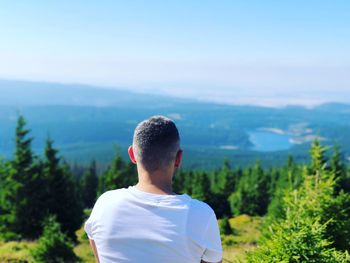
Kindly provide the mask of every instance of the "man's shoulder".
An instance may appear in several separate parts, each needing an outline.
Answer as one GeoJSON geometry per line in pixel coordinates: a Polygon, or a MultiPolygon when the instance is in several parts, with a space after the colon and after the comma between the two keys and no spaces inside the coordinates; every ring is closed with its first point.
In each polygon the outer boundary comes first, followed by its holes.
{"type": "Polygon", "coordinates": [[[128,193],[127,192],[125,188],[121,188],[121,189],[110,190],[105,192],[101,195],[100,194],[99,198],[98,198],[96,203],[98,203],[105,202],[109,200],[115,200],[116,196],[117,198],[120,197],[124,196],[128,193]]]}
{"type": "Polygon", "coordinates": [[[191,198],[190,207],[190,208],[193,212],[198,213],[204,216],[210,216],[214,214],[215,214],[213,209],[206,203],[202,201],[195,199],[191,198]]]}

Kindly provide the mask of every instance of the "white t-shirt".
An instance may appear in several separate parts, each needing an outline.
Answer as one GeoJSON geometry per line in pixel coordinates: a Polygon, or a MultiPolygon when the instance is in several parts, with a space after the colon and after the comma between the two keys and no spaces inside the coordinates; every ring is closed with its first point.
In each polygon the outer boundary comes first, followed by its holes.
{"type": "Polygon", "coordinates": [[[85,224],[85,230],[89,237],[95,241],[99,257],[101,263],[110,262],[129,262],[176,263],[198,263],[202,260],[209,262],[219,262],[222,258],[222,250],[219,229],[215,214],[211,208],[203,202],[193,199],[187,195],[163,195],[153,194],[141,191],[134,187],[109,191],[100,196],[95,205],[89,218],[85,224]]]}

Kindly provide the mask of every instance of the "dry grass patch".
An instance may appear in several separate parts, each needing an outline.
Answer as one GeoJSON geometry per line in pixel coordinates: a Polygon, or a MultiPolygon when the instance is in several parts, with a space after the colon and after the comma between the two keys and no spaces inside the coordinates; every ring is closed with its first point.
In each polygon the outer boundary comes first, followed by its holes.
{"type": "Polygon", "coordinates": [[[36,246],[35,242],[22,241],[20,242],[12,241],[10,242],[0,242],[0,262],[8,262],[25,263],[29,263],[34,262],[34,261],[30,254],[30,250],[34,248],[36,246]]]}
{"type": "Polygon", "coordinates": [[[74,251],[77,256],[83,261],[81,262],[91,263],[95,262],[94,256],[92,250],[91,250],[88,238],[84,230],[83,225],[76,233],[76,234],[78,238],[78,245],[74,247],[74,251]]]}

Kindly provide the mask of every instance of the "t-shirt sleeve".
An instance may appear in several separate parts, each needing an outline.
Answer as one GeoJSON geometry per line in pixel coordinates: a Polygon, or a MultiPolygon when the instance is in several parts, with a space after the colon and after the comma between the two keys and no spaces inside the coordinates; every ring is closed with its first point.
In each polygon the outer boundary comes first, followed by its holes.
{"type": "Polygon", "coordinates": [[[94,234],[96,226],[96,220],[98,216],[101,205],[101,200],[104,195],[101,195],[98,199],[95,204],[87,221],[85,222],[84,229],[89,239],[94,239],[94,234]]]}
{"type": "Polygon", "coordinates": [[[93,236],[92,230],[93,226],[94,223],[91,214],[90,216],[86,222],[85,221],[84,229],[89,239],[94,239],[93,236]]]}
{"type": "Polygon", "coordinates": [[[215,213],[213,213],[209,220],[206,230],[204,234],[204,239],[206,244],[206,248],[202,257],[202,261],[203,260],[207,262],[218,262],[222,260],[222,248],[220,234],[218,223],[216,218],[215,213]]]}

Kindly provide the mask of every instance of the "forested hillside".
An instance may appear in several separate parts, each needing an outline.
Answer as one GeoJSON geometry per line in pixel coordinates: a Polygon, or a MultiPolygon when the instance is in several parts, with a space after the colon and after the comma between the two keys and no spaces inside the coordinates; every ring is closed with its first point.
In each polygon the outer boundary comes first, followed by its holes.
{"type": "MultiPolygon", "coordinates": [[[[185,169],[178,172],[174,179],[174,191],[178,193],[186,193],[209,204],[214,210],[219,220],[226,260],[233,262],[238,258],[250,262],[349,262],[349,257],[346,252],[350,250],[350,167],[346,167],[342,159],[341,148],[333,147],[330,156],[325,156],[326,148],[316,139],[306,154],[310,155],[310,162],[304,165],[296,164],[290,155],[284,165],[264,168],[258,160],[254,165],[243,168],[233,168],[228,160],[224,161],[221,168],[212,170],[195,170],[185,169]],[[229,256],[228,251],[241,248],[240,255],[229,256]]],[[[135,166],[117,154],[106,170],[98,172],[94,160],[87,166],[69,166],[56,148],[53,137],[47,137],[43,154],[39,157],[32,149],[33,138],[23,117],[19,116],[16,122],[14,155],[0,161],[0,253],[0,262],[70,262],[87,261],[92,259],[86,239],[79,230],[99,194],[112,189],[125,187],[135,184],[137,179],[135,166]]]]}
{"type": "Polygon", "coordinates": [[[312,141],[317,138],[327,145],[341,145],[344,161],[349,163],[350,153],[350,140],[348,135],[350,131],[350,105],[338,104],[327,104],[312,108],[290,106],[282,108],[273,108],[253,106],[224,105],[163,96],[134,93],[127,91],[78,85],[67,85],[51,83],[0,81],[0,156],[11,157],[15,147],[13,132],[18,115],[23,114],[28,121],[28,126],[34,139],[32,143],[33,152],[42,156],[48,134],[55,139],[55,144],[60,150],[60,154],[69,164],[78,163],[86,166],[94,158],[99,169],[105,169],[112,160],[112,156],[118,151],[123,158],[127,158],[126,151],[131,142],[133,129],[138,122],[153,115],[162,114],[175,120],[180,131],[182,143],[185,153],[184,167],[188,169],[218,169],[226,158],[233,168],[252,166],[258,158],[263,167],[283,166],[289,154],[293,155],[296,163],[307,163],[310,159],[307,152],[312,141]]]}

